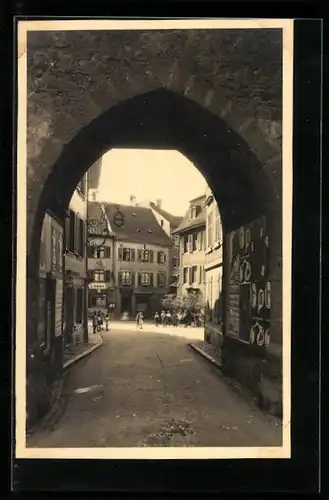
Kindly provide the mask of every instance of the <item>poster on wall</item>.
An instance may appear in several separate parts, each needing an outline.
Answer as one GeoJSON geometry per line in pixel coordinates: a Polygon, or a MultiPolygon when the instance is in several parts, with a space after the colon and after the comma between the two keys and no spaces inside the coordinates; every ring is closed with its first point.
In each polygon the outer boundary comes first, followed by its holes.
{"type": "Polygon", "coordinates": [[[269,241],[266,229],[266,219],[262,217],[247,224],[228,234],[227,241],[227,247],[229,259],[228,268],[229,279],[227,286],[227,313],[226,322],[228,335],[237,337],[246,342],[255,343],[259,346],[268,345],[270,338],[270,331],[269,327],[271,303],[271,286],[269,278],[269,241]]]}
{"type": "Polygon", "coordinates": [[[63,279],[63,229],[53,218],[51,224],[51,268],[52,274],[56,277],[63,279]]]}
{"type": "Polygon", "coordinates": [[[60,336],[62,333],[63,328],[62,327],[62,320],[63,314],[62,316],[63,300],[63,280],[58,279],[56,280],[55,311],[55,336],[60,336]]]}

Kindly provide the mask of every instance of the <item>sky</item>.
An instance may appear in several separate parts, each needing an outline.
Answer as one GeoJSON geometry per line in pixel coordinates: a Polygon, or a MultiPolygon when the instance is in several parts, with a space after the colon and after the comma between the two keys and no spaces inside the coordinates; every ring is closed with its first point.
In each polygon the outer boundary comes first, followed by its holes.
{"type": "Polygon", "coordinates": [[[175,215],[184,215],[189,205],[190,200],[204,193],[207,186],[205,179],[193,164],[182,154],[174,150],[164,150],[112,149],[102,157],[102,163],[98,197],[99,201],[104,201],[125,204],[130,204],[130,195],[134,195],[137,202],[146,199],[154,202],[158,198],[162,200],[162,208],[175,215]]]}

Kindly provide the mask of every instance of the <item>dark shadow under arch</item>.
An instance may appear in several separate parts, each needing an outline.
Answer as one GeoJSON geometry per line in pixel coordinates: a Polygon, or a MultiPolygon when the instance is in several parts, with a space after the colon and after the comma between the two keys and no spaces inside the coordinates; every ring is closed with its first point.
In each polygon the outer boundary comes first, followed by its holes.
{"type": "Polygon", "coordinates": [[[139,95],[116,105],[103,113],[84,128],[67,144],[47,179],[39,201],[34,223],[31,248],[34,255],[38,252],[43,217],[46,209],[53,209],[56,213],[66,210],[77,183],[94,162],[111,148],[141,148],[176,149],[186,156],[200,171],[213,191],[220,208],[223,226],[226,230],[233,229],[253,218],[267,212],[265,207],[275,199],[275,194],[261,164],[246,142],[221,119],[189,98],[162,88],[143,95],[139,95]]]}

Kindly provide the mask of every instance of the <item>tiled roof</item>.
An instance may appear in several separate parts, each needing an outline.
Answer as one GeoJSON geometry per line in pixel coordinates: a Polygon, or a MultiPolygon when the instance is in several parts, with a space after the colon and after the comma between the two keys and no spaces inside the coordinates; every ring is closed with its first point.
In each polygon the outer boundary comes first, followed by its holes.
{"type": "Polygon", "coordinates": [[[172,229],[176,229],[181,223],[183,221],[183,217],[179,216],[175,216],[166,211],[161,208],[160,208],[153,202],[151,202],[150,205],[154,210],[158,212],[158,214],[162,216],[167,220],[168,220],[172,229]]]}
{"type": "Polygon", "coordinates": [[[149,208],[127,205],[120,205],[112,203],[103,203],[111,227],[119,239],[123,240],[148,244],[156,244],[166,246],[172,246],[172,241],[158,223],[150,207],[149,208]],[[117,206],[124,219],[124,223],[122,227],[117,227],[113,221],[114,217],[117,212],[117,206]]]}

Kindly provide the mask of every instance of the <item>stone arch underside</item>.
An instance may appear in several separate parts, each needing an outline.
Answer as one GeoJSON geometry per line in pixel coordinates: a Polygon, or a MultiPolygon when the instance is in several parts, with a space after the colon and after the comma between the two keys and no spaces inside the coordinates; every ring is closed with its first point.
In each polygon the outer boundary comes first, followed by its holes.
{"type": "Polygon", "coordinates": [[[253,218],[266,213],[268,207],[275,203],[277,196],[261,163],[245,141],[220,118],[190,99],[165,89],[160,89],[128,99],[107,110],[80,131],[63,149],[62,153],[45,182],[35,217],[32,241],[33,256],[36,257],[44,211],[49,208],[59,213],[66,210],[75,187],[82,176],[99,157],[111,148],[145,148],[176,149],[186,156],[204,176],[214,193],[220,207],[223,225],[226,230],[233,229],[253,218]]]}

